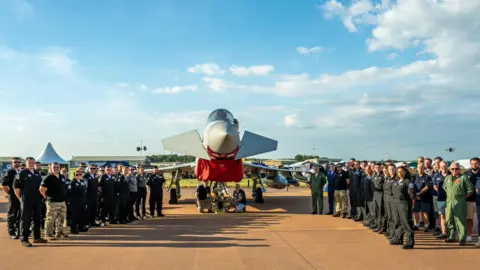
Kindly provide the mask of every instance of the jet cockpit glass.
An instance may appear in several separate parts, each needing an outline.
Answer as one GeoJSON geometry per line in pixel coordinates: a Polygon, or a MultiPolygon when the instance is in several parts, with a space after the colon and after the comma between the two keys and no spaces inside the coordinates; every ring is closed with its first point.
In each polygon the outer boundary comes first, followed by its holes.
{"type": "Polygon", "coordinates": [[[208,121],[208,123],[215,121],[226,121],[232,123],[234,120],[232,113],[227,110],[223,109],[217,109],[210,114],[207,121],[208,121]]]}

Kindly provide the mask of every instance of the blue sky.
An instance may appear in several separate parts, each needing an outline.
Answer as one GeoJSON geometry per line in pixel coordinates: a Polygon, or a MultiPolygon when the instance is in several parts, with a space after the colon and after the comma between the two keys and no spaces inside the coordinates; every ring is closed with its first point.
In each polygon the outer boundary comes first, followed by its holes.
{"type": "Polygon", "coordinates": [[[134,155],[138,142],[143,139],[149,148],[148,154],[162,153],[161,138],[191,129],[202,129],[209,111],[221,107],[231,110],[247,129],[279,140],[279,150],[263,157],[286,157],[301,153],[344,158],[352,157],[378,159],[388,154],[391,158],[407,159],[422,155],[445,155],[444,148],[457,147],[451,158],[468,158],[479,153],[470,147],[471,135],[479,137],[480,131],[470,113],[478,106],[472,98],[479,96],[477,72],[480,66],[480,48],[474,34],[478,32],[478,26],[467,24],[467,19],[476,20],[480,5],[473,0],[454,6],[448,1],[434,3],[425,0],[381,1],[360,0],[348,1],[256,1],[252,0],[212,1],[82,1],[0,0],[0,112],[4,117],[5,130],[0,136],[6,147],[0,149],[0,155],[37,155],[49,140],[66,160],[73,155],[134,155]]]}

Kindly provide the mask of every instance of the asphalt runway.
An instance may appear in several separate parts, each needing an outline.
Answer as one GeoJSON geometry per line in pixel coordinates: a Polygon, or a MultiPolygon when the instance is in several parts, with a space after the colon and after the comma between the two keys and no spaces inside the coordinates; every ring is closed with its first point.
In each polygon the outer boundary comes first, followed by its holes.
{"type": "MultiPolygon", "coordinates": [[[[265,203],[259,205],[249,202],[248,213],[218,215],[197,213],[193,203],[194,189],[184,189],[181,203],[177,205],[164,204],[166,217],[138,221],[127,225],[110,225],[106,227],[92,229],[87,233],[71,236],[66,240],[59,240],[45,244],[36,244],[31,248],[22,247],[19,240],[9,240],[5,222],[0,222],[0,250],[2,257],[0,269],[187,269],[375,269],[436,269],[479,269],[480,259],[480,249],[475,249],[473,241],[463,248],[456,243],[446,243],[437,240],[429,233],[417,232],[415,250],[403,250],[398,246],[389,245],[385,237],[371,232],[360,224],[349,220],[323,215],[310,215],[311,205],[308,188],[290,188],[289,192],[269,190],[265,195],[265,203]]],[[[7,203],[2,193],[0,201],[0,217],[5,218],[7,203]]],[[[169,201],[165,192],[164,201],[169,201]]]]}

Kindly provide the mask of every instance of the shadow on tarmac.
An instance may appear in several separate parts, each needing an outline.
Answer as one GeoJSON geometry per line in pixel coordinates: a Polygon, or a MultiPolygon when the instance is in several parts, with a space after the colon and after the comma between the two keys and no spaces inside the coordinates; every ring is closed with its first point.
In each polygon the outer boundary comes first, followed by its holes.
{"type": "Polygon", "coordinates": [[[247,234],[249,230],[262,230],[273,224],[278,224],[283,217],[273,216],[274,215],[249,214],[227,215],[222,216],[208,215],[209,216],[195,215],[180,215],[157,218],[146,220],[140,220],[130,224],[124,225],[109,225],[105,227],[89,229],[89,232],[71,236],[71,237],[65,240],[57,241],[51,241],[43,247],[72,247],[79,246],[102,247],[161,247],[184,248],[214,248],[237,247],[268,247],[269,245],[259,243],[266,239],[258,238],[250,238],[240,237],[244,234],[247,234]]]}

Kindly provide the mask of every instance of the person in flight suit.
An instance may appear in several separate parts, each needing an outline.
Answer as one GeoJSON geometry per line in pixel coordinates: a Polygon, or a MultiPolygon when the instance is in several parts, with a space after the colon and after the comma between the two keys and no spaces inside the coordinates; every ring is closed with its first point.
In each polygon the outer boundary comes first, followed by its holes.
{"type": "Polygon", "coordinates": [[[319,171],[319,167],[318,166],[314,166],[313,171],[314,169],[314,173],[311,174],[308,180],[308,184],[311,190],[312,202],[312,213],[310,214],[317,214],[317,210],[319,215],[323,215],[323,187],[325,186],[326,182],[326,178],[324,174],[319,171]]]}
{"type": "Polygon", "coordinates": [[[447,238],[444,242],[455,242],[454,236],[456,230],[458,231],[459,243],[460,247],[465,245],[467,230],[466,226],[467,220],[466,212],[467,210],[467,198],[473,194],[474,188],[471,182],[466,177],[461,175],[460,170],[460,166],[458,162],[453,162],[450,167],[451,174],[445,177],[443,187],[447,195],[446,202],[446,214],[447,238]]]}
{"type": "Polygon", "coordinates": [[[395,236],[390,243],[394,244],[398,243],[403,244],[402,249],[412,249],[414,246],[414,234],[413,230],[412,209],[412,201],[416,196],[415,190],[415,186],[406,176],[406,171],[407,169],[403,167],[399,167],[397,171],[398,179],[392,186],[393,196],[396,218],[400,225],[396,229],[395,236]],[[404,235],[406,236],[406,242],[403,241],[404,235]]]}
{"type": "Polygon", "coordinates": [[[163,186],[165,182],[165,179],[162,174],[159,173],[158,166],[154,166],[154,172],[149,178],[146,183],[150,190],[150,196],[149,200],[150,210],[150,216],[154,218],[155,208],[157,211],[157,216],[162,217],[164,216],[162,212],[163,207],[163,186]]]}
{"type": "Polygon", "coordinates": [[[350,192],[352,192],[352,196],[351,207],[356,209],[356,216],[352,217],[354,221],[362,221],[365,215],[362,209],[363,202],[364,202],[362,186],[362,180],[364,173],[360,166],[360,161],[355,161],[353,170],[350,176],[350,192]]]}
{"type": "Polygon", "coordinates": [[[35,170],[35,159],[29,156],[26,160],[26,169],[16,175],[13,185],[15,190],[15,194],[20,201],[22,210],[21,217],[21,231],[22,235],[21,242],[24,247],[31,247],[32,245],[29,241],[31,219],[33,215],[34,243],[46,243],[47,241],[40,236],[41,224],[40,226],[41,218],[41,205],[42,197],[39,190],[42,179],[40,172],[35,170]]]}
{"type": "Polygon", "coordinates": [[[8,196],[8,214],[7,218],[8,228],[8,232],[11,239],[19,239],[20,235],[20,229],[21,207],[20,202],[15,193],[13,189],[13,185],[16,175],[20,173],[20,158],[12,158],[11,163],[12,167],[4,176],[2,180],[2,186],[4,191],[8,196]]]}
{"type": "Polygon", "coordinates": [[[143,166],[139,166],[139,172],[136,176],[137,180],[137,196],[135,206],[136,214],[137,218],[143,219],[146,218],[146,197],[147,193],[146,186],[147,177],[145,174],[145,170],[143,166]],[[140,215],[140,213],[140,206],[142,211],[140,215]]]}
{"type": "Polygon", "coordinates": [[[75,170],[74,178],[70,184],[70,188],[71,207],[72,213],[71,224],[70,229],[72,234],[77,234],[80,232],[85,232],[87,217],[86,207],[87,201],[87,185],[84,179],[83,171],[80,169],[75,170]]]}
{"type": "Polygon", "coordinates": [[[329,165],[329,170],[327,173],[328,185],[327,190],[328,188],[328,198],[329,210],[327,214],[328,215],[333,215],[334,213],[334,204],[335,184],[335,175],[336,171],[335,164],[331,163],[329,165]]]}
{"type": "Polygon", "coordinates": [[[396,166],[392,164],[387,167],[388,174],[385,179],[384,186],[384,202],[386,217],[386,233],[385,235],[389,238],[393,238],[395,234],[395,225],[393,217],[393,195],[392,186],[396,179],[396,166]]]}
{"type": "Polygon", "coordinates": [[[86,224],[92,227],[97,227],[100,225],[96,223],[97,210],[98,206],[99,180],[96,174],[98,168],[96,164],[88,164],[88,172],[83,175],[84,181],[87,185],[87,216],[87,220],[86,224]]]}
{"type": "Polygon", "coordinates": [[[115,176],[111,173],[113,173],[112,166],[107,166],[105,169],[105,174],[100,178],[99,185],[101,194],[102,204],[102,208],[100,214],[100,219],[102,222],[101,226],[105,226],[107,219],[111,222],[115,222],[114,221],[115,199],[115,193],[114,186],[115,176]]]}
{"type": "Polygon", "coordinates": [[[373,201],[374,205],[374,209],[373,214],[374,212],[375,227],[374,232],[382,234],[386,231],[385,208],[383,197],[384,197],[384,187],[383,189],[385,178],[381,166],[381,164],[377,163],[374,168],[375,168],[375,172],[374,176],[372,180],[374,188],[373,201]]]}
{"type": "Polygon", "coordinates": [[[370,166],[365,166],[365,173],[362,177],[362,185],[364,197],[364,203],[362,206],[362,212],[366,213],[364,219],[363,224],[371,229],[375,229],[375,225],[374,218],[375,216],[374,211],[373,192],[374,194],[373,176],[374,178],[373,171],[370,166]]]}

